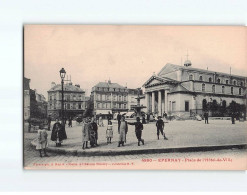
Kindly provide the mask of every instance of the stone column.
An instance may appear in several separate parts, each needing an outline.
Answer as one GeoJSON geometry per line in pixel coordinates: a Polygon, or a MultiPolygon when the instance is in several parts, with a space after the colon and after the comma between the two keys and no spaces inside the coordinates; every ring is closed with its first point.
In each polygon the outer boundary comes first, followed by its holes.
{"type": "Polygon", "coordinates": [[[150,104],[149,97],[150,97],[148,92],[146,92],[145,96],[146,100],[147,111],[148,113],[150,108],[150,104]]]}
{"type": "Polygon", "coordinates": [[[152,95],[152,113],[154,113],[155,109],[155,92],[153,90],[152,95]]]}
{"type": "Polygon", "coordinates": [[[158,91],[158,115],[161,116],[162,116],[162,112],[161,103],[162,99],[161,101],[161,91],[158,91]]]}
{"type": "Polygon", "coordinates": [[[168,112],[168,99],[167,90],[165,90],[165,94],[164,98],[165,97],[164,101],[165,101],[164,103],[165,107],[164,105],[165,111],[167,114],[168,112]]]}

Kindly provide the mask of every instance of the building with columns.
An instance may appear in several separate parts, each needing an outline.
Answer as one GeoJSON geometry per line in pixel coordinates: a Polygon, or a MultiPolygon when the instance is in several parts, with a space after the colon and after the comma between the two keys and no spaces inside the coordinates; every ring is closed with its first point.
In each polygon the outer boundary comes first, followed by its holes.
{"type": "Polygon", "coordinates": [[[233,101],[239,104],[244,104],[246,107],[246,89],[247,77],[218,72],[191,67],[191,60],[186,60],[183,66],[171,64],[169,63],[164,66],[157,75],[153,75],[145,82],[143,86],[145,89],[145,96],[147,111],[161,115],[165,112],[171,114],[184,118],[189,118],[192,113],[198,113],[200,110],[202,115],[203,103],[208,102],[216,101],[221,104],[223,101],[228,106],[233,101]]]}

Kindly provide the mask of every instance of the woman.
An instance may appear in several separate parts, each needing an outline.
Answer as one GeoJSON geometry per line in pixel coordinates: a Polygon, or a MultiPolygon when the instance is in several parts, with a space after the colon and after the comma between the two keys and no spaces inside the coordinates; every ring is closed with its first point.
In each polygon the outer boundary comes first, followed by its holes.
{"type": "Polygon", "coordinates": [[[124,141],[126,144],[126,135],[128,131],[128,126],[126,120],[125,122],[125,117],[123,116],[121,116],[121,121],[119,129],[118,128],[119,138],[118,146],[119,148],[121,143],[123,147],[124,145],[124,141]]]}
{"type": "Polygon", "coordinates": [[[53,126],[52,132],[51,135],[51,139],[53,142],[54,140],[56,144],[56,148],[57,147],[61,146],[62,141],[65,139],[67,139],[67,135],[66,134],[64,125],[62,125],[59,121],[59,119],[56,119],[56,121],[54,125],[53,126]]]}
{"type": "Polygon", "coordinates": [[[89,148],[88,145],[88,141],[90,141],[90,132],[92,128],[91,126],[90,119],[88,118],[86,118],[82,125],[82,141],[83,145],[82,149],[86,149],[84,148],[88,149],[89,148]]]}

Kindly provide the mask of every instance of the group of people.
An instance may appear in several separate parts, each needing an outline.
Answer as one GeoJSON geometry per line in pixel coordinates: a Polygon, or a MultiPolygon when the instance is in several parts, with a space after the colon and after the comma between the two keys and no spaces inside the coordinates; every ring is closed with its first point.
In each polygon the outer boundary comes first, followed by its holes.
{"type": "MultiPolygon", "coordinates": [[[[137,117],[135,122],[127,122],[124,115],[120,115],[120,112],[117,117],[118,123],[118,147],[123,146],[126,142],[128,130],[128,125],[135,125],[135,133],[137,140],[137,144],[139,147],[141,142],[144,146],[144,140],[142,137],[142,132],[144,128],[142,123],[140,117],[137,117]]],[[[89,149],[88,143],[92,147],[99,146],[97,142],[98,142],[98,126],[96,118],[87,117],[83,120],[82,125],[82,149],[89,149]]],[[[56,143],[56,147],[60,147],[64,139],[67,139],[67,137],[65,129],[65,125],[58,120],[60,119],[56,119],[56,121],[52,129],[51,136],[51,140],[56,143]]],[[[42,149],[44,153],[44,156],[48,156],[46,152],[46,149],[48,145],[48,135],[46,131],[41,124],[38,133],[38,142],[36,148],[40,153],[40,157],[42,157],[42,149]]],[[[160,134],[163,135],[165,140],[168,140],[164,132],[164,122],[160,115],[156,123],[157,133],[157,138],[159,139],[160,134]]],[[[113,136],[113,126],[111,120],[108,120],[106,131],[106,138],[107,144],[111,144],[113,136]]]]}

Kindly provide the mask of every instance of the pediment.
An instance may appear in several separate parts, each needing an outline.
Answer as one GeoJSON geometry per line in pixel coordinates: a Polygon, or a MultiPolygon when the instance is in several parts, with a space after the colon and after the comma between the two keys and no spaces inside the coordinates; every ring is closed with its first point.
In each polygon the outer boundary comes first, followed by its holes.
{"type": "Polygon", "coordinates": [[[164,78],[154,75],[152,76],[144,83],[143,87],[147,87],[150,86],[163,84],[167,83],[171,84],[172,83],[177,83],[177,81],[167,78],[164,78]]]}

